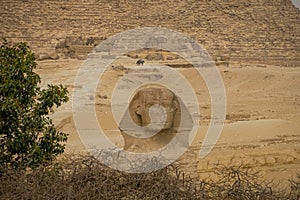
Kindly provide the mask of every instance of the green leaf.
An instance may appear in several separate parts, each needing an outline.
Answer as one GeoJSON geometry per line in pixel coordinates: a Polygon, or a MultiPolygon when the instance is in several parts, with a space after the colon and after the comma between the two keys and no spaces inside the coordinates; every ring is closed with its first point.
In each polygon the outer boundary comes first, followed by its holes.
{"type": "Polygon", "coordinates": [[[68,101],[68,92],[66,88],[61,85],[48,85],[47,89],[42,90],[37,86],[41,81],[40,76],[32,70],[36,67],[35,57],[26,43],[17,43],[13,45],[9,45],[7,41],[4,41],[0,49],[0,140],[1,144],[0,149],[0,167],[23,169],[27,167],[36,167],[46,162],[50,162],[58,155],[64,152],[65,144],[67,140],[67,134],[58,132],[48,116],[49,111],[54,105],[59,106],[63,103],[68,101]]]}

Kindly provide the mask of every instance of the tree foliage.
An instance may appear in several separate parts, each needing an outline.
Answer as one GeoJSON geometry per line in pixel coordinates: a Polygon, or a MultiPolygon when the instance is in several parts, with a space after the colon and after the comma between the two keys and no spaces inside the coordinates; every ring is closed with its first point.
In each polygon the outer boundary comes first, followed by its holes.
{"type": "Polygon", "coordinates": [[[50,161],[56,156],[63,153],[66,140],[67,140],[67,134],[57,131],[49,116],[49,113],[53,106],[59,107],[61,104],[68,101],[68,92],[66,88],[61,85],[48,85],[46,89],[42,89],[38,86],[41,80],[39,75],[33,71],[36,66],[35,57],[29,47],[24,43],[18,43],[11,45],[5,41],[1,46],[0,51],[0,166],[8,168],[13,168],[17,169],[29,167],[33,168],[43,163],[50,161]]]}

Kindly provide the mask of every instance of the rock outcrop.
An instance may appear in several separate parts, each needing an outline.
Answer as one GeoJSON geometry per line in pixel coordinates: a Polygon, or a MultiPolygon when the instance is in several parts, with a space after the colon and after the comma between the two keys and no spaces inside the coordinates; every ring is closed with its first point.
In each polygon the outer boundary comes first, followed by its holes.
{"type": "Polygon", "coordinates": [[[138,89],[138,90],[132,98],[128,108],[129,114],[128,116],[125,114],[120,124],[120,129],[124,138],[125,145],[124,148],[126,150],[130,149],[140,151],[154,150],[150,148],[163,147],[169,143],[171,139],[173,139],[177,132],[180,124],[181,113],[180,104],[175,94],[167,88],[157,85],[148,85],[138,89]],[[133,122],[138,126],[131,126],[133,122]]]}

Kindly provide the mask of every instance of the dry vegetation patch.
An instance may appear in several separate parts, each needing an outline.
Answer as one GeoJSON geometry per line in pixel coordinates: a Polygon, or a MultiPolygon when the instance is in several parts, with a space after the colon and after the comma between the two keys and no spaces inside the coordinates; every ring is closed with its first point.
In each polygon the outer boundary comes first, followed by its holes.
{"type": "Polygon", "coordinates": [[[0,190],[0,199],[299,199],[299,177],[291,181],[291,187],[290,191],[280,192],[273,191],[271,183],[260,182],[259,175],[257,172],[252,172],[242,166],[237,167],[233,167],[220,166],[216,172],[217,180],[201,179],[192,181],[180,168],[176,163],[154,172],[138,174],[131,174],[114,170],[103,165],[95,158],[88,156],[71,156],[54,163],[50,166],[45,166],[34,170],[20,171],[2,171],[0,178],[1,183],[0,190]]]}

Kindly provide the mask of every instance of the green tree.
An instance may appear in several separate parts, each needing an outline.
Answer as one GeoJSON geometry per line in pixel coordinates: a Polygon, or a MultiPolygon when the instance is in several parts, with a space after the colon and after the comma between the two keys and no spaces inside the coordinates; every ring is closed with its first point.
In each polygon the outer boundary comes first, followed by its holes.
{"type": "Polygon", "coordinates": [[[58,155],[64,152],[65,144],[67,140],[67,134],[57,131],[49,116],[49,113],[53,106],[59,107],[61,104],[68,101],[68,92],[66,88],[61,85],[48,85],[47,89],[41,89],[39,86],[40,80],[40,76],[33,71],[36,66],[35,57],[29,47],[24,43],[18,43],[11,45],[4,41],[0,50],[0,166],[12,169],[23,169],[27,167],[33,168],[45,163],[50,162],[58,155]]]}

